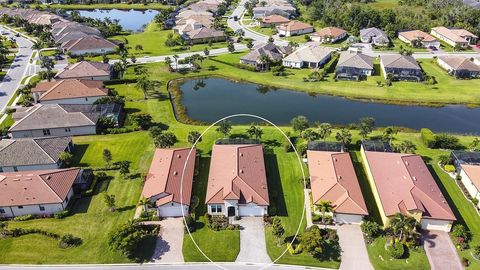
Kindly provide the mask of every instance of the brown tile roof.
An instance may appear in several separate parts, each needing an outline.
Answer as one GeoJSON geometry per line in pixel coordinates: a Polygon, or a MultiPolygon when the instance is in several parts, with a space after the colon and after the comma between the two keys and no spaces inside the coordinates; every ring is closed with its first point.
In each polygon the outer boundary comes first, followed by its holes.
{"type": "Polygon", "coordinates": [[[77,63],[68,65],[64,70],[58,73],[55,77],[60,79],[75,78],[91,77],[104,76],[110,76],[110,66],[108,63],[94,62],[86,61],[82,61],[77,63]]]}
{"type": "Polygon", "coordinates": [[[28,171],[18,172],[0,173],[0,197],[0,206],[17,206],[43,204],[58,203],[62,203],[66,198],[74,182],[81,170],[80,168],[70,168],[68,169],[46,170],[28,171]]]}
{"type": "Polygon", "coordinates": [[[291,21],[289,19],[279,15],[270,15],[263,18],[262,17],[262,22],[265,23],[287,23],[291,21]]]}
{"type": "Polygon", "coordinates": [[[54,81],[48,82],[43,82],[39,83],[36,87],[32,89],[33,94],[34,92],[41,93],[39,100],[41,101],[54,100],[68,99],[75,98],[92,97],[107,96],[109,90],[103,87],[103,82],[99,81],[88,80],[68,79],[65,80],[54,81]]]}
{"type": "Polygon", "coordinates": [[[478,66],[472,62],[469,58],[462,56],[442,56],[437,58],[441,60],[447,64],[452,68],[455,70],[463,70],[476,71],[480,71],[480,66],[478,66]]]}
{"type": "Polygon", "coordinates": [[[466,173],[468,177],[472,182],[475,187],[480,191],[480,165],[474,165],[466,164],[462,164],[461,166],[462,170],[466,173]]]}
{"type": "Polygon", "coordinates": [[[279,30],[288,31],[295,31],[310,28],[314,27],[309,24],[300,21],[294,20],[284,24],[280,24],[278,27],[279,30]]]}
{"type": "Polygon", "coordinates": [[[181,203],[185,205],[189,205],[191,196],[196,153],[195,148],[188,158],[190,148],[166,149],[157,148],[156,150],[146,178],[142,193],[142,196],[146,198],[161,196],[161,198],[156,201],[157,206],[159,206],[171,202],[181,203]],[[184,172],[183,179],[183,186],[181,186],[182,176],[182,172],[184,172]]]}
{"type": "Polygon", "coordinates": [[[187,35],[188,35],[190,39],[195,39],[210,38],[223,37],[224,35],[225,34],[221,31],[205,27],[201,27],[203,28],[196,29],[188,32],[187,35]]]}
{"type": "Polygon", "coordinates": [[[109,48],[116,48],[117,46],[116,44],[104,38],[96,36],[91,35],[89,36],[83,37],[75,40],[71,40],[66,42],[61,45],[62,48],[65,49],[69,51],[75,51],[92,49],[109,48]]]}
{"type": "Polygon", "coordinates": [[[365,151],[366,157],[366,165],[369,166],[382,206],[386,216],[392,216],[399,212],[412,211],[416,210],[422,212],[422,216],[426,218],[445,220],[455,220],[455,217],[440,189],[428,169],[421,157],[417,155],[386,152],[381,152],[365,151]]]}
{"type": "Polygon", "coordinates": [[[237,200],[241,203],[254,203],[258,205],[269,206],[268,190],[262,145],[214,145],[212,151],[211,160],[206,197],[206,203],[223,203],[226,199],[237,200]]]}
{"type": "Polygon", "coordinates": [[[346,32],[344,29],[336,27],[327,27],[319,30],[312,34],[314,36],[327,37],[325,36],[332,37],[337,37],[342,35],[346,33],[346,32]]]}
{"type": "Polygon", "coordinates": [[[349,153],[320,151],[315,151],[307,150],[309,174],[310,173],[312,196],[314,205],[320,201],[330,201],[334,208],[334,212],[339,213],[363,215],[368,215],[368,211],[362,195],[360,187],[349,153]]]}
{"type": "Polygon", "coordinates": [[[429,34],[419,30],[411,30],[413,31],[408,31],[400,32],[399,35],[400,37],[400,35],[407,39],[407,40],[411,41],[419,39],[426,42],[431,42],[436,40],[434,37],[429,34]]]}
{"type": "MultiPolygon", "coordinates": [[[[442,26],[438,27],[436,27],[432,28],[432,33],[433,31],[447,38],[452,41],[456,42],[460,42],[467,43],[468,41],[459,35],[460,31],[452,31],[452,30],[442,26]]],[[[465,31],[469,33],[469,32],[465,30],[465,31]]]]}

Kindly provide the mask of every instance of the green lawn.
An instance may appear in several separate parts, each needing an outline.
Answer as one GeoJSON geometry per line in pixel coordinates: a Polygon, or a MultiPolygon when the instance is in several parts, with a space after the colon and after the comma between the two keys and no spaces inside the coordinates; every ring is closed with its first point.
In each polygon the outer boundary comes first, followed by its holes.
{"type": "Polygon", "coordinates": [[[40,53],[41,57],[48,56],[46,57],[51,57],[56,55],[57,51],[58,50],[44,50],[40,51],[40,53]]]}
{"type": "Polygon", "coordinates": [[[267,36],[271,36],[276,34],[277,33],[276,29],[270,27],[266,27],[254,26],[255,27],[250,27],[251,30],[267,36]]]}
{"type": "Polygon", "coordinates": [[[395,39],[391,40],[392,44],[392,46],[388,47],[377,46],[374,50],[375,51],[389,51],[396,52],[400,51],[401,48],[405,49],[412,50],[412,52],[428,52],[428,49],[424,48],[425,47],[419,48],[415,48],[410,46],[409,44],[405,43],[397,38],[393,38],[395,39]]]}

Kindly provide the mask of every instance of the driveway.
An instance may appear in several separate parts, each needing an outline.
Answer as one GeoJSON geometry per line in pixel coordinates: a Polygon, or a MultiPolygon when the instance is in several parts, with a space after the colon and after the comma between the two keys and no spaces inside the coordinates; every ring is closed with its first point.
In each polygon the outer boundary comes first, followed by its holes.
{"type": "Polygon", "coordinates": [[[450,236],[446,232],[440,231],[425,231],[422,236],[424,243],[424,248],[426,253],[432,270],[459,270],[463,269],[461,263],[454,245],[451,240],[450,236]]]}
{"type": "Polygon", "coordinates": [[[183,242],[184,231],[184,227],[183,218],[168,218],[158,222],[160,223],[161,229],[157,241],[154,253],[151,260],[153,262],[169,263],[178,262],[184,262],[182,250],[183,242]]]}
{"type": "Polygon", "coordinates": [[[240,225],[240,251],[236,259],[236,262],[253,263],[271,263],[271,260],[268,255],[266,249],[265,237],[263,221],[263,217],[242,217],[241,220],[235,221],[233,222],[240,225]]]}
{"type": "Polygon", "coordinates": [[[360,225],[352,224],[345,224],[337,226],[337,232],[339,237],[339,241],[342,251],[342,258],[340,268],[340,270],[348,270],[352,269],[361,270],[374,270],[369,260],[365,242],[363,236],[360,225]]]}

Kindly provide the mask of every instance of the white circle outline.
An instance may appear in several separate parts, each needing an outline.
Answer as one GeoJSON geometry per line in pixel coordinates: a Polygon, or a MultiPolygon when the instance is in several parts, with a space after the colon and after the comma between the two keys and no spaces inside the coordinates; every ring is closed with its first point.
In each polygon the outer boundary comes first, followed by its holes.
{"type": "MultiPolygon", "coordinates": [[[[268,123],[282,133],[283,136],[285,137],[292,147],[297,157],[302,173],[303,180],[304,184],[304,191],[306,188],[306,183],[305,174],[303,166],[302,160],[299,155],[297,150],[293,144],[290,139],[279,127],[269,120],[260,116],[252,114],[240,113],[226,116],[216,121],[206,128],[196,140],[192,146],[187,156],[186,161],[184,165],[181,177],[180,188],[180,204],[183,205],[183,184],[185,172],[187,165],[189,159],[193,150],[199,141],[204,135],[208,130],[220,122],[231,118],[240,117],[250,117],[259,119],[264,121],[268,123]]],[[[281,258],[282,258],[296,239],[300,231],[303,221],[305,217],[305,209],[303,209],[301,219],[297,229],[294,236],[280,256],[271,262],[258,269],[262,270],[273,265],[281,258]]],[[[184,207],[181,207],[183,221],[186,229],[192,241],[196,247],[204,257],[214,265],[224,270],[230,270],[218,264],[209,258],[198,245],[194,239],[187,225],[185,215],[184,207]]],[[[305,207],[305,195],[304,197],[302,209],[305,207]]]]}

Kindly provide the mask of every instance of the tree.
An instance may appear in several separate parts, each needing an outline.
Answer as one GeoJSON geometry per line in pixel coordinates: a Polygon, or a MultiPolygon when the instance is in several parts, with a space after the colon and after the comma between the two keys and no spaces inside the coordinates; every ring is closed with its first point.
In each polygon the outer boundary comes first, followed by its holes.
{"type": "Polygon", "coordinates": [[[258,127],[259,126],[251,125],[247,130],[247,135],[248,133],[250,137],[255,137],[257,140],[261,138],[263,134],[263,130],[258,127]]]}
{"type": "Polygon", "coordinates": [[[233,43],[234,42],[229,42],[227,48],[230,53],[236,52],[235,51],[235,47],[233,43]]]}
{"type": "Polygon", "coordinates": [[[365,117],[360,119],[359,125],[358,125],[360,130],[359,134],[364,138],[366,138],[373,130],[375,126],[375,119],[371,117],[365,117]]]}
{"type": "Polygon", "coordinates": [[[140,112],[131,114],[132,119],[135,123],[138,126],[143,130],[147,130],[152,124],[152,117],[150,114],[146,113],[145,113],[140,112]]]}
{"type": "Polygon", "coordinates": [[[297,42],[293,41],[289,41],[288,46],[294,49],[299,47],[299,44],[297,42]]]}
{"type": "Polygon", "coordinates": [[[142,206],[144,212],[148,211],[148,206],[152,205],[151,204],[151,203],[150,199],[142,196],[139,201],[137,205],[138,206],[142,206]]]}
{"type": "Polygon", "coordinates": [[[193,145],[198,139],[198,142],[200,142],[202,141],[200,132],[196,131],[191,131],[188,133],[187,140],[187,141],[193,145]]]}
{"type": "Polygon", "coordinates": [[[142,91],[144,95],[144,99],[147,99],[148,91],[152,90],[154,86],[153,82],[146,76],[148,75],[143,75],[137,79],[136,88],[142,91]]]}
{"type": "Polygon", "coordinates": [[[350,131],[348,129],[344,128],[343,128],[338,132],[337,132],[335,137],[337,141],[341,143],[342,144],[342,148],[346,147],[345,146],[350,144],[352,139],[352,135],[350,131]]]}
{"type": "Polygon", "coordinates": [[[318,135],[319,133],[319,138],[323,140],[325,142],[328,137],[330,136],[332,132],[332,128],[331,124],[327,123],[321,123],[319,126],[319,130],[318,135]]]}
{"type": "Polygon", "coordinates": [[[135,44],[135,50],[140,51],[144,50],[143,49],[143,46],[141,44],[137,44],[136,46],[135,44]]]}
{"type": "Polygon", "coordinates": [[[415,144],[412,141],[408,140],[404,140],[398,147],[398,149],[403,153],[411,153],[411,154],[415,153],[416,148],[415,144]]]}
{"type": "Polygon", "coordinates": [[[167,131],[168,132],[163,132],[153,138],[155,146],[161,148],[169,148],[174,145],[177,141],[177,138],[174,133],[167,131]]]}
{"type": "Polygon", "coordinates": [[[329,201],[319,201],[316,205],[320,210],[322,214],[322,224],[325,224],[325,215],[327,212],[331,212],[333,211],[333,207],[331,202],[329,201]]]}
{"type": "Polygon", "coordinates": [[[44,46],[43,42],[39,41],[33,41],[32,44],[31,48],[34,50],[39,50],[43,48],[44,46]]]}
{"type": "Polygon", "coordinates": [[[470,143],[470,147],[472,151],[476,151],[479,150],[480,142],[480,138],[474,138],[471,144],[470,143]]]}
{"type": "Polygon", "coordinates": [[[251,50],[252,49],[254,45],[252,40],[250,39],[249,38],[246,42],[246,45],[249,50],[251,50]]]}
{"type": "Polygon", "coordinates": [[[231,122],[227,120],[223,120],[225,121],[221,121],[216,129],[217,132],[219,132],[225,136],[223,137],[227,137],[230,132],[232,128],[231,122]]]}
{"type": "Polygon", "coordinates": [[[391,144],[394,137],[398,132],[398,128],[394,127],[387,127],[384,131],[382,135],[382,139],[389,142],[389,144],[391,144]]]}
{"type": "Polygon", "coordinates": [[[314,141],[320,138],[319,134],[314,130],[312,129],[308,129],[304,131],[302,135],[302,138],[308,141],[314,141]]]}
{"type": "Polygon", "coordinates": [[[124,178],[125,178],[128,173],[130,173],[130,162],[126,161],[121,161],[119,162],[118,162],[120,173],[124,178]]]}
{"type": "Polygon", "coordinates": [[[124,73],[126,69],[124,65],[120,62],[116,62],[112,65],[112,69],[116,74],[117,78],[121,79],[122,78],[124,73]]]}
{"type": "Polygon", "coordinates": [[[390,226],[393,230],[393,234],[402,242],[406,241],[408,237],[412,236],[416,231],[416,226],[417,222],[414,218],[410,216],[406,216],[401,213],[397,213],[391,220],[390,222],[390,226]]]}
{"type": "Polygon", "coordinates": [[[281,239],[285,232],[285,230],[281,222],[281,220],[280,218],[275,216],[273,219],[272,224],[272,232],[275,237],[276,237],[278,242],[277,241],[278,246],[281,242],[281,239]]]}
{"type": "Polygon", "coordinates": [[[73,155],[70,153],[65,151],[61,153],[59,157],[59,161],[61,161],[61,163],[68,167],[70,166],[73,160],[73,155]]]}
{"type": "Polygon", "coordinates": [[[110,150],[106,148],[104,149],[103,150],[103,160],[105,163],[108,169],[109,167],[110,169],[112,158],[112,154],[110,150]]]}
{"type": "Polygon", "coordinates": [[[41,68],[42,68],[46,69],[47,79],[48,81],[52,81],[51,80],[55,74],[54,75],[52,71],[54,67],[54,63],[53,60],[48,57],[44,56],[45,57],[41,57],[41,68]]]}
{"type": "Polygon", "coordinates": [[[116,211],[116,208],[115,195],[110,195],[106,193],[104,195],[104,201],[106,205],[109,209],[112,212],[116,211]]]}
{"type": "Polygon", "coordinates": [[[361,225],[361,229],[363,233],[370,241],[377,237],[381,232],[382,231],[379,224],[373,221],[367,220],[365,220],[361,225]]]}
{"type": "Polygon", "coordinates": [[[303,131],[307,129],[309,127],[309,123],[308,119],[304,116],[300,115],[292,119],[290,123],[294,131],[299,131],[301,135],[303,131]]]}
{"type": "Polygon", "coordinates": [[[313,226],[307,229],[300,237],[300,243],[302,246],[303,250],[307,252],[315,257],[323,252],[322,246],[324,242],[321,235],[321,231],[319,227],[315,225],[313,225],[313,226]]]}

